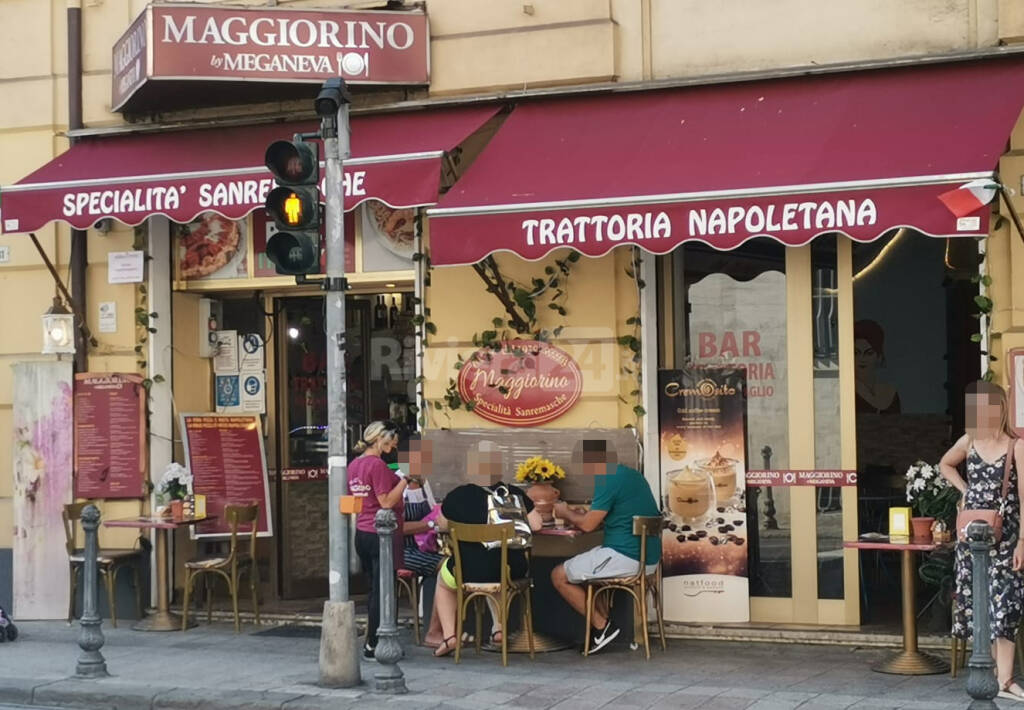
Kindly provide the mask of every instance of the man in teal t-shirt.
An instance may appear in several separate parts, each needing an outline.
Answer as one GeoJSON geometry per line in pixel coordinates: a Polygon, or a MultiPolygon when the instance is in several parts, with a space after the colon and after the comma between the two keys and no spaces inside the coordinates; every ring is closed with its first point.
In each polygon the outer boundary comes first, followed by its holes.
{"type": "MultiPolygon", "coordinates": [[[[574,510],[563,502],[556,503],[554,515],[565,519],[585,532],[594,530],[604,523],[604,540],[601,546],[575,556],[553,570],[551,576],[553,584],[566,601],[583,616],[586,612],[586,593],[581,584],[587,580],[631,576],[637,573],[640,562],[640,537],[633,535],[633,516],[661,516],[659,507],[645,478],[636,470],[615,462],[614,452],[608,452],[606,442],[602,440],[582,442],[580,461],[573,461],[582,465],[583,473],[594,476],[594,495],[590,510],[586,512],[574,510]]],[[[621,631],[608,618],[607,603],[596,604],[592,617],[590,653],[595,653],[609,644],[621,631]]],[[[661,556],[661,539],[657,536],[647,538],[646,572],[653,575],[661,556]]],[[[607,602],[606,594],[600,601],[607,602]]]]}

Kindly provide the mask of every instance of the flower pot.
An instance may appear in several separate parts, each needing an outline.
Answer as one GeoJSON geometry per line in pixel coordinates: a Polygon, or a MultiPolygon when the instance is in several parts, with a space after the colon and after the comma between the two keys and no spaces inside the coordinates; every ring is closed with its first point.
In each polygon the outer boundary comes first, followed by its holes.
{"type": "Polygon", "coordinates": [[[184,515],[183,500],[171,500],[169,506],[171,513],[170,518],[175,521],[180,521],[184,519],[184,515]]]}
{"type": "Polygon", "coordinates": [[[554,521],[553,507],[560,497],[560,493],[552,484],[545,482],[537,482],[530,485],[526,490],[526,494],[534,504],[535,509],[541,514],[542,519],[546,522],[554,521]]]}
{"type": "Polygon", "coordinates": [[[932,525],[934,522],[934,517],[914,517],[911,519],[912,533],[912,539],[916,541],[928,542],[932,542],[932,525]]]}

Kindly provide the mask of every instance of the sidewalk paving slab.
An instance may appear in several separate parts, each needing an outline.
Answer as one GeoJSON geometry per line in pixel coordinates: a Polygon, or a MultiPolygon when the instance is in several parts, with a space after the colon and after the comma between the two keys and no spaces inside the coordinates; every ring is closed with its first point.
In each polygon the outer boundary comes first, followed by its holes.
{"type": "MultiPolygon", "coordinates": [[[[255,636],[250,625],[238,636],[228,624],[201,625],[187,632],[143,633],[125,629],[107,629],[103,652],[112,677],[98,680],[74,679],[78,629],[59,622],[20,622],[21,636],[16,643],[0,645],[0,702],[52,707],[135,709],[271,710],[430,709],[525,708],[532,710],[661,709],[700,708],[704,710],[965,710],[970,702],[964,691],[965,676],[953,680],[947,676],[910,677],[876,674],[869,667],[885,653],[884,649],[700,640],[671,640],[668,652],[653,650],[650,661],[621,645],[586,660],[574,651],[538,655],[533,663],[524,655],[511,655],[509,668],[502,668],[498,654],[469,650],[457,666],[452,658],[434,659],[429,650],[405,645],[406,657],[401,663],[410,693],[403,695],[380,695],[372,691],[378,663],[362,663],[363,685],[347,689],[320,688],[317,684],[318,638],[255,636]]],[[[1000,709],[1017,706],[1000,700],[1000,709]]]]}

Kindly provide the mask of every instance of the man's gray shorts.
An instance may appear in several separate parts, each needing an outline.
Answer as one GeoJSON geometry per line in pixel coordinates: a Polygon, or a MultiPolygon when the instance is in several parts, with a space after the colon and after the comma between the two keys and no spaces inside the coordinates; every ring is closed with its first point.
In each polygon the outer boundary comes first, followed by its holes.
{"type": "MultiPolygon", "coordinates": [[[[568,581],[575,584],[580,584],[588,580],[631,576],[637,574],[639,562],[613,549],[605,547],[597,547],[566,560],[564,567],[568,581]]],[[[647,565],[647,574],[652,574],[658,569],[656,564],[647,565]]]]}

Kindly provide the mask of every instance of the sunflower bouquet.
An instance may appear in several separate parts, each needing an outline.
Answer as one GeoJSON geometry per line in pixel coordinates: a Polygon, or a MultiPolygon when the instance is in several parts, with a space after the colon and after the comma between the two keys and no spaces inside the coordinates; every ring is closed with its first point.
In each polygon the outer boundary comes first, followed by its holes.
{"type": "Polygon", "coordinates": [[[518,465],[515,476],[516,482],[547,482],[564,479],[566,475],[564,469],[549,460],[539,456],[535,456],[527,459],[518,465]]]}

